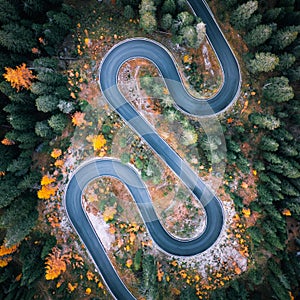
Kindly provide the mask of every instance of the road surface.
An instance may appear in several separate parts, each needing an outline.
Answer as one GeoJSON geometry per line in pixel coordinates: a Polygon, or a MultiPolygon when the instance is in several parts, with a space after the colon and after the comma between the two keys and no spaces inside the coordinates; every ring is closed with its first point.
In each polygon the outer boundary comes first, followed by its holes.
{"type": "Polygon", "coordinates": [[[101,64],[99,72],[99,83],[103,94],[108,102],[122,118],[162,159],[192,192],[202,204],[206,213],[206,226],[204,232],[198,237],[185,241],[176,239],[167,233],[159,221],[154,210],[148,191],[135,169],[129,165],[124,165],[120,161],[108,158],[102,159],[94,159],[85,163],[75,171],[66,188],[64,203],[70,220],[91,256],[101,275],[112,294],[117,299],[135,299],[120,279],[111,263],[101,242],[89,220],[81,201],[82,193],[87,184],[96,178],[103,176],[109,176],[117,178],[125,184],[129,190],[139,209],[148,231],[156,245],[164,251],[174,256],[192,256],[200,253],[211,247],[216,241],[221,233],[224,221],[224,215],[221,202],[205,184],[163,139],[158,135],[154,129],[121,94],[117,86],[117,76],[120,68],[124,62],[130,59],[139,57],[148,59],[154,63],[160,71],[173,98],[178,108],[188,114],[202,117],[214,115],[226,110],[233,102],[239,93],[241,81],[239,67],[235,57],[213,17],[205,1],[190,0],[189,2],[194,11],[206,23],[207,35],[216,53],[222,67],[224,82],[218,94],[207,100],[197,99],[188,94],[181,81],[175,61],[167,49],[153,41],[141,38],[127,40],[120,43],[111,49],[104,58],[101,64]]]}

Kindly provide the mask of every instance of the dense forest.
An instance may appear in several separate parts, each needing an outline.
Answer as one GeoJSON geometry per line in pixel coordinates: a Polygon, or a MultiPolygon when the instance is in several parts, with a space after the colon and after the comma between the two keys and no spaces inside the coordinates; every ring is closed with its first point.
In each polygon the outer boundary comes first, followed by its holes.
{"type": "Polygon", "coordinates": [[[261,99],[261,104],[259,110],[251,113],[249,117],[250,134],[246,137],[258,143],[250,158],[259,178],[257,186],[258,198],[250,204],[250,209],[258,212],[263,216],[254,227],[247,228],[253,242],[253,252],[257,259],[257,263],[240,278],[235,280],[225,289],[219,290],[213,293],[212,299],[267,299],[271,297],[277,299],[293,299],[299,297],[299,248],[299,230],[296,236],[290,235],[291,227],[287,225],[286,216],[291,216],[295,225],[300,219],[299,153],[300,97],[299,90],[300,68],[299,64],[300,54],[300,41],[299,37],[300,23],[299,1],[287,1],[222,1],[218,9],[220,18],[223,22],[227,19],[242,36],[248,46],[249,51],[242,57],[249,75],[247,79],[257,89],[258,97],[254,100],[261,99]]]}
{"type": "Polygon", "coordinates": [[[0,253],[0,299],[33,299],[36,292],[34,286],[44,272],[44,259],[55,243],[55,239],[44,232],[34,229],[38,219],[37,204],[37,192],[41,178],[41,167],[35,163],[35,154],[48,145],[50,140],[59,135],[68,123],[68,115],[76,106],[70,95],[67,84],[67,79],[63,72],[67,66],[64,57],[71,54],[65,52],[62,46],[64,39],[71,31],[76,18],[76,10],[59,0],[39,1],[12,1],[0,0],[0,67],[2,76],[0,78],[0,138],[1,142],[0,147],[1,158],[0,167],[0,188],[1,192],[0,203],[1,248],[0,253]],[[36,239],[42,241],[35,244],[36,239]],[[22,278],[16,279],[22,273],[22,278]]]}
{"type": "MultiPolygon", "coordinates": [[[[257,175],[257,199],[249,204],[249,210],[260,215],[255,225],[248,228],[247,233],[251,238],[252,253],[254,264],[244,273],[210,294],[210,299],[297,299],[300,295],[300,233],[291,234],[300,222],[300,96],[299,92],[300,72],[300,0],[253,1],[233,0],[207,1],[216,8],[217,17],[220,23],[231,24],[232,31],[241,36],[248,48],[240,61],[245,79],[256,91],[249,101],[249,107],[255,107],[241,126],[223,125],[226,132],[228,166],[236,165],[245,173],[250,172],[250,165],[257,175]],[[248,157],[241,154],[240,144],[245,141],[251,142],[253,148],[248,157]]],[[[71,122],[71,114],[82,109],[76,98],[77,87],[69,84],[67,74],[69,62],[79,57],[71,34],[82,17],[79,10],[71,5],[72,1],[52,0],[0,0],[0,74],[0,134],[0,246],[0,299],[48,299],[47,288],[42,286],[40,280],[45,274],[45,259],[56,242],[55,237],[38,227],[37,195],[42,177],[42,166],[37,159],[39,153],[52,151],[50,145],[60,139],[60,147],[63,151],[68,147],[69,137],[61,138],[63,131],[71,122]]],[[[206,26],[191,14],[184,0],[120,0],[115,3],[118,12],[122,11],[124,19],[139,18],[139,25],[145,33],[160,32],[169,32],[173,42],[190,47],[198,47],[203,40],[206,26]]],[[[155,276],[153,257],[146,255],[143,259],[143,276],[158,287],[155,276]]],[[[193,290],[187,287],[178,299],[198,299],[193,290]]],[[[241,213],[241,198],[228,187],[237,211],[241,213]]]]}

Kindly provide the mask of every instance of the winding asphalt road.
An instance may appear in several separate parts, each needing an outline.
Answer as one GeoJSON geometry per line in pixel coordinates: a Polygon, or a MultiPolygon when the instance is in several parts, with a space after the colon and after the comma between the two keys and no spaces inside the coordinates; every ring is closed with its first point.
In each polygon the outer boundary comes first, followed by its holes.
{"type": "Polygon", "coordinates": [[[114,159],[96,159],[86,162],[75,171],[66,189],[64,203],[70,220],[90,254],[112,294],[117,299],[135,299],[122,282],[111,263],[100,240],[94,230],[82,206],[81,198],[85,186],[94,179],[103,176],[110,176],[118,179],[126,185],[137,205],[150,235],[159,248],[170,254],[177,256],[191,256],[205,251],[215,243],[221,233],[224,221],[224,216],[221,202],[205,184],[163,139],[158,135],[154,129],[121,94],[117,86],[117,75],[122,64],[127,60],[138,57],[143,57],[153,62],[158,67],[177,106],[188,114],[200,116],[208,116],[222,112],[232,103],[239,93],[241,80],[238,63],[214,19],[205,1],[190,0],[189,2],[194,11],[207,25],[207,35],[220,61],[223,70],[224,82],[218,94],[208,100],[197,99],[188,94],[183,86],[175,63],[170,53],[162,45],[147,39],[133,39],[122,42],[111,49],[102,61],[99,72],[99,84],[104,96],[109,103],[132,129],[151,147],[193,193],[202,204],[206,213],[206,227],[203,233],[199,237],[186,241],[176,239],[167,233],[159,221],[154,209],[147,189],[134,168],[114,159]]]}

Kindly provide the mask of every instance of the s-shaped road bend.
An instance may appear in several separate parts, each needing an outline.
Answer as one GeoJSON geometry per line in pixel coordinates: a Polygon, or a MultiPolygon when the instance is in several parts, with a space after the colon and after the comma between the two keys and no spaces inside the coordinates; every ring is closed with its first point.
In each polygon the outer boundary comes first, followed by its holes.
{"type": "Polygon", "coordinates": [[[118,44],[109,51],[102,61],[99,72],[99,83],[103,94],[108,102],[127,124],[149,145],[183,182],[203,205],[206,215],[206,227],[201,235],[191,240],[178,240],[166,232],[159,220],[154,209],[147,189],[136,170],[128,165],[124,165],[118,160],[110,158],[95,159],[86,162],[75,171],[66,188],[64,203],[69,218],[71,222],[88,251],[113,297],[120,300],[135,299],[121,280],[111,263],[103,246],[82,206],[82,193],[89,182],[102,176],[109,176],[119,179],[129,190],[139,209],[148,231],[156,245],[164,251],[175,256],[192,256],[200,253],[208,249],[216,242],[223,228],[224,216],[222,205],[220,201],[198,176],[156,132],[154,128],[144,119],[119,91],[117,84],[117,75],[122,64],[128,60],[139,57],[147,59],[155,64],[160,71],[168,89],[178,108],[188,114],[196,116],[208,116],[219,113],[227,109],[234,101],[239,94],[241,82],[240,72],[238,63],[226,40],[216,22],[205,0],[188,0],[190,6],[206,25],[207,36],[220,62],[223,73],[223,84],[218,94],[207,100],[197,99],[188,94],[182,83],[174,60],[169,51],[159,44],[148,39],[139,38],[126,40],[118,44]]]}

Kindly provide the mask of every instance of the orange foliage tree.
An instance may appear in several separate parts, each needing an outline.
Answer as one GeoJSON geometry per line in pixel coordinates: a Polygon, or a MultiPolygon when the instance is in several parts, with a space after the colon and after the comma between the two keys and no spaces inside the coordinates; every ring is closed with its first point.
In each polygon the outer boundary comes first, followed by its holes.
{"type": "Polygon", "coordinates": [[[32,71],[27,68],[25,62],[21,65],[16,67],[16,69],[5,67],[6,73],[4,74],[3,75],[6,81],[10,83],[12,87],[16,88],[18,92],[21,88],[29,89],[31,85],[33,79],[37,77],[32,74],[32,71]]]}
{"type": "Polygon", "coordinates": [[[56,278],[66,271],[67,266],[70,262],[71,255],[69,254],[62,254],[60,249],[56,247],[52,247],[52,253],[49,254],[46,259],[45,262],[46,268],[45,266],[46,272],[45,276],[46,280],[52,280],[56,278]]]}
{"type": "Polygon", "coordinates": [[[5,138],[0,142],[4,145],[9,146],[15,144],[14,141],[7,139],[9,138],[5,138]]]}
{"type": "Polygon", "coordinates": [[[86,113],[79,112],[75,112],[72,117],[72,123],[74,126],[78,126],[85,125],[86,123],[85,118],[84,120],[85,114],[86,113]]]}
{"type": "Polygon", "coordinates": [[[14,245],[10,247],[7,247],[3,244],[0,248],[0,267],[4,267],[8,265],[8,264],[12,259],[12,258],[11,254],[13,253],[17,250],[18,246],[19,245],[14,245]]]}

